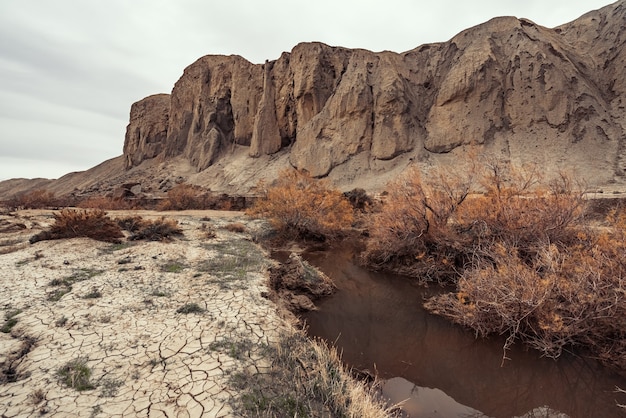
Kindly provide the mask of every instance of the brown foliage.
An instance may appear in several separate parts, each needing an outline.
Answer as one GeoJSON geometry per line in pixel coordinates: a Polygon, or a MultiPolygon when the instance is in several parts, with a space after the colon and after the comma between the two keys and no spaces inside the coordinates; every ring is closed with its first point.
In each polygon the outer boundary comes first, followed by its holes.
{"type": "Polygon", "coordinates": [[[449,218],[466,199],[473,181],[473,175],[463,177],[434,172],[429,182],[423,182],[420,172],[416,169],[411,169],[403,176],[389,185],[390,190],[382,210],[372,216],[370,235],[363,257],[366,263],[376,268],[388,268],[404,274],[410,273],[419,275],[427,279],[445,279],[455,275],[458,264],[463,264],[463,238],[449,226],[449,218]]]}
{"type": "Polygon", "coordinates": [[[137,209],[136,205],[132,202],[128,200],[121,198],[117,198],[106,196],[92,196],[80,201],[76,207],[85,208],[108,210],[132,210],[137,209]]]}
{"type": "Polygon", "coordinates": [[[176,220],[163,218],[161,218],[153,221],[145,220],[138,221],[134,218],[128,221],[129,226],[134,229],[133,234],[128,238],[131,240],[167,241],[171,240],[175,236],[179,236],[183,234],[176,220]]]}
{"type": "Polygon", "coordinates": [[[167,192],[167,198],[157,205],[157,210],[165,211],[172,210],[185,210],[214,209],[222,206],[229,207],[230,203],[222,197],[216,197],[207,190],[199,186],[182,183],[175,186],[167,192]]]}
{"type": "Polygon", "coordinates": [[[21,193],[14,196],[5,203],[6,206],[13,209],[42,209],[58,206],[58,201],[53,193],[44,189],[38,189],[32,191],[21,193]]]}
{"type": "Polygon", "coordinates": [[[237,222],[235,223],[230,223],[224,226],[224,230],[225,229],[231,232],[242,233],[246,231],[246,228],[244,224],[237,222]]]}
{"type": "Polygon", "coordinates": [[[39,241],[46,240],[61,239],[79,237],[85,237],[107,242],[119,242],[123,235],[121,228],[102,210],[78,210],[64,209],[59,212],[54,214],[55,222],[49,229],[33,236],[30,240],[31,244],[39,241]]]}
{"type": "MultiPolygon", "coordinates": [[[[271,186],[266,189],[264,196],[256,201],[254,205],[248,212],[249,214],[267,217],[283,236],[301,238],[313,238],[322,240],[336,238],[345,230],[350,228],[354,218],[351,205],[338,190],[331,188],[325,180],[316,180],[306,173],[295,170],[284,170],[280,175],[278,180],[271,186]]],[[[259,185],[259,189],[264,189],[263,185],[259,185]]]]}

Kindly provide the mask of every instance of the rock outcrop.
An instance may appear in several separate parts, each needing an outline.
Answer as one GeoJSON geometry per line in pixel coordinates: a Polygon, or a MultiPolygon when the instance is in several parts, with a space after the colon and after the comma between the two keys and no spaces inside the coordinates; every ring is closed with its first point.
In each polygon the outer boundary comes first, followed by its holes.
{"type": "Polygon", "coordinates": [[[306,170],[316,177],[326,177],[345,190],[357,187],[376,189],[410,165],[458,164],[472,147],[474,154],[488,153],[516,164],[534,163],[549,171],[568,169],[591,185],[626,184],[626,0],[619,1],[551,30],[525,19],[499,17],[460,33],[447,42],[423,45],[405,53],[379,52],[333,47],[317,42],[299,44],[275,60],[256,65],[238,56],[204,56],[186,68],[170,94],[152,95],[132,105],[122,157],[128,174],[117,179],[125,183],[140,181],[144,169],[159,182],[169,175],[156,172],[157,162],[177,167],[184,179],[228,193],[249,193],[260,177],[270,178],[288,166],[306,170]]]}
{"type": "Polygon", "coordinates": [[[149,158],[182,156],[199,172],[219,162],[228,166],[230,155],[235,147],[247,147],[250,159],[285,151],[291,165],[319,177],[332,175],[333,170],[358,156],[363,171],[376,161],[389,161],[403,155],[420,162],[470,145],[515,162],[576,167],[608,182],[624,175],[626,169],[624,99],[626,84],[626,56],[624,45],[626,13],[624,0],[552,30],[523,19],[499,17],[460,33],[448,42],[426,45],[401,54],[341,48],[318,43],[302,43],[276,60],[257,65],[237,56],[205,56],[188,67],[171,92],[168,119],[164,95],[152,96],[133,105],[124,151],[128,169],[149,158]]]}

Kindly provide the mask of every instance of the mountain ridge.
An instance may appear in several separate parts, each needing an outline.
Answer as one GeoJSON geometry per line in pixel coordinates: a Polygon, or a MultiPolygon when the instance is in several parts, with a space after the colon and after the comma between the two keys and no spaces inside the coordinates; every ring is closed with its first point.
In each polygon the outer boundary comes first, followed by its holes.
{"type": "MultiPolygon", "coordinates": [[[[273,180],[283,168],[292,167],[305,170],[317,177],[326,177],[343,190],[358,187],[374,191],[415,163],[426,169],[439,165],[462,165],[470,151],[493,155],[515,165],[538,164],[548,175],[565,168],[594,187],[626,185],[626,29],[626,0],[622,0],[550,30],[527,19],[497,17],[456,34],[449,41],[422,45],[402,53],[333,47],[318,42],[300,43],[277,59],[256,65],[239,56],[204,55],[186,68],[170,94],[151,95],[132,105],[122,156],[114,160],[117,169],[96,168],[52,181],[46,187],[60,193],[109,193],[119,184],[133,181],[144,184],[147,192],[162,192],[170,183],[183,180],[232,194],[251,194],[259,179],[273,180]]],[[[0,196],[8,193],[2,182],[0,196]]]]}

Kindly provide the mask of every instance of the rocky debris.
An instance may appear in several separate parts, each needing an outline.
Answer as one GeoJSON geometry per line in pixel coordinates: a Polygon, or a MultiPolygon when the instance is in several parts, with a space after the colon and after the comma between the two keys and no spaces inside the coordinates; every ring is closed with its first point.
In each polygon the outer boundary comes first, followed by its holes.
{"type": "Polygon", "coordinates": [[[287,261],[279,264],[270,268],[270,287],[275,293],[277,303],[291,312],[297,313],[316,309],[315,305],[313,301],[332,294],[336,289],[336,287],[330,278],[310,264],[296,253],[291,253],[287,261]]]}

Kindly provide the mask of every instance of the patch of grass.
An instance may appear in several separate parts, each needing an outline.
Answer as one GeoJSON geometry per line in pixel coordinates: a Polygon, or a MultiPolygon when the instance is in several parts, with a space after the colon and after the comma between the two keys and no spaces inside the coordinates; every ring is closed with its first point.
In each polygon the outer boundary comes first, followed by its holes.
{"type": "Polygon", "coordinates": [[[210,351],[218,351],[227,354],[229,357],[240,360],[245,357],[249,357],[251,352],[255,345],[251,340],[245,337],[236,337],[234,338],[226,338],[212,343],[208,346],[210,351]]]}
{"type": "Polygon", "coordinates": [[[202,262],[198,267],[199,271],[209,273],[221,279],[225,279],[236,280],[245,278],[248,272],[257,272],[262,270],[265,262],[265,257],[259,248],[253,243],[244,239],[240,239],[221,242],[204,244],[204,248],[215,252],[216,253],[213,257],[202,262]]]}
{"type": "Polygon", "coordinates": [[[91,369],[88,367],[86,358],[78,358],[68,362],[57,371],[57,376],[60,382],[66,386],[74,389],[78,391],[83,391],[95,389],[95,386],[90,381],[92,373],[91,369]]]}
{"type": "Polygon", "coordinates": [[[90,292],[82,296],[83,299],[92,299],[101,298],[102,296],[102,294],[100,290],[94,287],[93,287],[90,292]]]}
{"type": "Polygon", "coordinates": [[[121,243],[115,243],[103,250],[103,253],[109,254],[118,251],[132,247],[133,243],[123,242],[121,243]]]}
{"type": "Polygon", "coordinates": [[[64,278],[60,278],[54,279],[49,282],[49,286],[57,287],[59,288],[52,291],[47,294],[47,300],[55,302],[60,300],[65,295],[72,291],[72,286],[74,283],[90,279],[104,272],[104,270],[99,270],[87,268],[76,269],[71,275],[64,278]]]}
{"type": "Polygon", "coordinates": [[[156,288],[158,289],[154,289],[150,294],[153,296],[158,297],[167,297],[171,295],[169,292],[156,288]]]}
{"type": "Polygon", "coordinates": [[[14,309],[16,310],[11,310],[6,313],[5,316],[5,320],[4,324],[0,328],[0,332],[5,333],[10,333],[11,329],[17,324],[18,320],[16,316],[23,312],[21,309],[14,309]]]}
{"type": "Polygon", "coordinates": [[[61,286],[61,287],[52,291],[48,293],[47,294],[47,300],[52,302],[56,302],[60,300],[63,296],[71,292],[73,287],[69,286],[61,286]]]}
{"type": "Polygon", "coordinates": [[[203,313],[205,310],[196,303],[187,303],[176,310],[177,313],[185,314],[198,313],[203,313]]]}
{"type": "Polygon", "coordinates": [[[32,392],[29,396],[30,399],[33,404],[36,405],[40,403],[46,399],[46,394],[43,390],[39,388],[32,392]]]}
{"type": "Polygon", "coordinates": [[[229,383],[239,394],[231,401],[235,412],[244,416],[291,417],[306,417],[327,416],[376,418],[390,416],[390,411],[384,406],[384,400],[377,396],[374,389],[366,387],[364,383],[356,382],[344,368],[336,351],[318,342],[310,340],[303,332],[283,334],[276,345],[266,346],[264,355],[272,359],[270,370],[261,374],[248,371],[239,371],[232,374],[229,383]]]}
{"type": "Polygon", "coordinates": [[[99,385],[101,393],[100,396],[103,397],[108,397],[108,398],[116,396],[120,387],[124,384],[123,380],[108,378],[104,378],[100,380],[99,385]]]}
{"type": "Polygon", "coordinates": [[[168,273],[179,273],[183,271],[183,270],[188,267],[183,263],[178,261],[169,261],[167,262],[161,266],[161,271],[168,273]]]}

